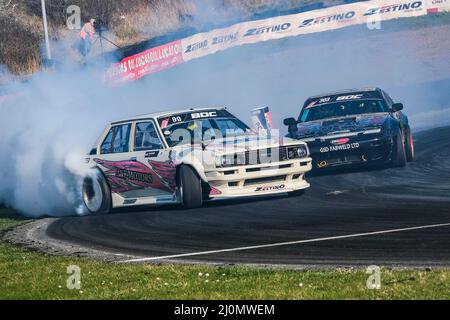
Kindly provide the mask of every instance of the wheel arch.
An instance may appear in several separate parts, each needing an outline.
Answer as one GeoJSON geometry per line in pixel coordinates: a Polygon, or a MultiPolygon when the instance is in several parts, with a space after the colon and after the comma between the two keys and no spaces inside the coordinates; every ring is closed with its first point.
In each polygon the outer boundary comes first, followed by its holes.
{"type": "Polygon", "coordinates": [[[175,179],[176,177],[177,188],[179,184],[179,176],[180,168],[183,166],[187,166],[191,168],[197,175],[200,179],[204,196],[209,196],[210,190],[211,192],[211,187],[207,181],[203,171],[203,175],[199,173],[199,171],[192,163],[186,162],[180,162],[176,167],[176,174],[175,179]]]}
{"type": "Polygon", "coordinates": [[[111,193],[111,186],[109,180],[102,169],[97,165],[96,165],[90,169],[93,170],[100,172],[100,173],[104,179],[110,190],[111,193]]]}
{"type": "Polygon", "coordinates": [[[88,207],[84,199],[85,185],[89,179],[91,181],[99,179],[101,186],[102,184],[102,189],[105,193],[103,198],[107,198],[107,202],[102,202],[101,208],[99,210],[103,211],[99,213],[109,213],[114,207],[113,195],[109,181],[106,176],[102,169],[97,166],[92,166],[87,174],[83,178],[83,184],[81,194],[82,200],[86,209],[92,214],[98,214],[98,212],[92,212],[88,207]]]}

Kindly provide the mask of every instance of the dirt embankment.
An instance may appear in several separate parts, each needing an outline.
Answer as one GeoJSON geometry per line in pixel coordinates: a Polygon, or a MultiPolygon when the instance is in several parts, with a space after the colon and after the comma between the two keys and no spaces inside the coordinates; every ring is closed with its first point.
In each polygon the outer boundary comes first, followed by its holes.
{"type": "MultiPolygon", "coordinates": [[[[68,55],[76,55],[74,44],[78,38],[78,30],[68,30],[67,21],[71,13],[67,13],[69,5],[79,6],[82,23],[94,17],[103,21],[108,31],[107,35],[120,46],[125,46],[166,34],[184,28],[212,24],[223,21],[231,21],[240,16],[244,17],[275,8],[290,9],[314,3],[310,0],[210,0],[206,1],[200,0],[73,0],[69,2],[62,0],[47,0],[47,13],[50,31],[50,38],[54,41],[66,40],[66,47],[70,48],[64,51],[57,44],[53,55],[64,57],[68,55]]],[[[0,79],[0,83],[5,81],[7,70],[16,75],[24,75],[32,73],[39,69],[42,63],[42,53],[43,30],[40,0],[0,0],[0,79]]],[[[343,4],[343,0],[325,0],[323,5],[343,4]]],[[[114,46],[106,43],[104,49],[115,50],[114,46]]]]}

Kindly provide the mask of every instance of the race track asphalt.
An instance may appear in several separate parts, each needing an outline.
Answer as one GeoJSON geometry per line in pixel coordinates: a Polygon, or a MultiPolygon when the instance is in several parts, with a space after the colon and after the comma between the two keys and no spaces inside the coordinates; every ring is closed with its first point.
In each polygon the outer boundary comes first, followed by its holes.
{"type": "Polygon", "coordinates": [[[373,264],[395,266],[450,266],[450,126],[416,133],[416,161],[405,168],[376,170],[323,176],[308,177],[312,186],[304,196],[294,198],[283,196],[209,202],[204,209],[184,210],[174,206],[141,208],[116,212],[105,216],[70,217],[57,219],[48,226],[47,235],[52,238],[94,249],[146,258],[176,255],[164,261],[177,261],[273,265],[360,266],[373,264]],[[291,242],[297,242],[293,244],[195,255],[200,252],[291,242]],[[356,234],[420,227],[426,228],[356,236],[356,234]],[[326,240],[297,243],[300,241],[321,238],[331,238],[326,240]],[[444,226],[426,227],[442,223],[444,226]],[[189,254],[184,257],[179,254],[189,254]]]}

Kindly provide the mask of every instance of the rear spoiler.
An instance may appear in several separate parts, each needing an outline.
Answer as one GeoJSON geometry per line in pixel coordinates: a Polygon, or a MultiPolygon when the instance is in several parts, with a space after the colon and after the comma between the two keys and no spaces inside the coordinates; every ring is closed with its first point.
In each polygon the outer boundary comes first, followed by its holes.
{"type": "Polygon", "coordinates": [[[270,134],[273,128],[272,120],[270,112],[269,107],[264,107],[260,108],[252,109],[251,114],[253,129],[257,134],[270,134]]]}

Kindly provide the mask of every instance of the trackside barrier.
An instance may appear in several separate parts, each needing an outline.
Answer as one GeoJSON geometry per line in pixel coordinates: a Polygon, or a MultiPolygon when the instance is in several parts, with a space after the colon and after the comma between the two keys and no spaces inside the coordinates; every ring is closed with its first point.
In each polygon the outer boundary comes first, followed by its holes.
{"type": "Polygon", "coordinates": [[[419,1],[397,0],[374,0],[348,4],[311,11],[259,20],[239,23],[226,28],[217,29],[207,32],[198,34],[160,46],[149,49],[141,53],[125,58],[121,61],[110,66],[105,75],[105,80],[112,84],[118,84],[138,79],[142,77],[174,66],[184,62],[203,57],[238,46],[302,35],[333,30],[355,25],[371,24],[394,19],[421,16],[443,12],[450,12],[450,0],[423,0],[419,1]]]}

